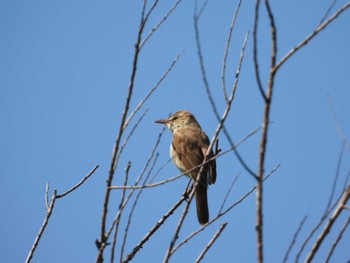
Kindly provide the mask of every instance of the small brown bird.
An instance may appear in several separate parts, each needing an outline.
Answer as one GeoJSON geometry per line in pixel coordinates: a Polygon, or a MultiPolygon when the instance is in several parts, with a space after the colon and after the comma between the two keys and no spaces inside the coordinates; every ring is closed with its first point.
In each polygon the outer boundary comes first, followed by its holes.
{"type": "MultiPolygon", "coordinates": [[[[170,147],[170,156],[174,164],[181,172],[185,172],[193,168],[202,164],[210,142],[207,135],[202,130],[196,119],[189,111],[182,110],[173,114],[166,119],[154,121],[157,123],[165,124],[172,133],[173,135],[170,147]]],[[[203,175],[198,183],[195,194],[197,214],[198,220],[200,224],[204,224],[208,222],[209,218],[209,213],[207,197],[207,184],[214,184],[216,180],[216,161],[212,160],[204,166],[203,175]]],[[[186,174],[189,177],[193,180],[197,180],[199,174],[200,168],[198,168],[186,174]]],[[[213,157],[214,155],[212,151],[210,151],[209,158],[213,157]]]]}

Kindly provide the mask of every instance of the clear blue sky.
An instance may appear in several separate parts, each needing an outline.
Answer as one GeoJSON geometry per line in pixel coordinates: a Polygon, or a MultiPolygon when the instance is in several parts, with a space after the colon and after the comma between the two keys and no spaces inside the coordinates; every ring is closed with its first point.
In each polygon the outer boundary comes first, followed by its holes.
{"type": "MultiPolygon", "coordinates": [[[[98,163],[101,167],[82,187],[64,199],[58,200],[49,224],[34,257],[33,262],[93,262],[96,255],[95,240],[99,235],[103,195],[113,145],[126,95],[141,6],[141,1],[4,1],[0,2],[0,184],[1,242],[0,257],[3,262],[19,262],[24,261],[45,215],[44,195],[46,182],[61,193],[76,183],[98,163]]],[[[280,262],[303,215],[309,215],[300,238],[304,238],[320,217],[328,199],[341,147],[341,141],[337,133],[328,104],[327,94],[331,99],[343,134],[349,139],[350,84],[350,9],[283,66],[276,78],[267,153],[266,172],[281,163],[281,167],[266,184],[264,210],[265,227],[264,234],[266,262],[280,262]]],[[[148,157],[161,128],[152,122],[179,109],[187,109],[194,113],[208,135],[212,136],[217,124],[202,84],[195,44],[193,21],[193,1],[183,1],[174,13],[146,45],[141,56],[131,105],[133,109],[157,81],[178,53],[185,51],[173,70],[145,106],[149,111],[121,158],[114,185],[122,182],[123,169],[128,161],[132,162],[131,177],[136,178],[148,157]]],[[[212,262],[220,256],[220,262],[255,262],[255,202],[252,196],[174,255],[173,262],[192,262],[222,222],[227,221],[228,226],[203,262],[212,262]]],[[[229,25],[237,1],[210,1],[200,22],[203,51],[209,82],[220,111],[225,108],[221,91],[221,66],[229,25]]],[[[271,1],[278,29],[278,59],[311,32],[319,22],[331,1],[299,1],[271,1]]],[[[226,125],[234,140],[238,141],[261,124],[263,104],[255,82],[252,61],[252,36],[250,35],[237,93],[226,125]]],[[[135,215],[126,248],[127,253],[160,217],[179,198],[188,181],[183,179],[157,189],[145,190],[135,215]]],[[[209,205],[212,216],[218,211],[228,186],[236,174],[241,173],[228,202],[234,202],[253,185],[254,181],[241,166],[235,156],[229,153],[218,160],[218,182],[209,189],[209,205]]],[[[229,60],[227,84],[231,86],[241,46],[245,33],[252,30],[254,1],[243,1],[234,32],[229,60]]],[[[164,256],[180,213],[181,208],[151,241],[144,246],[133,262],[160,262],[164,256]]],[[[260,64],[265,85],[269,55],[268,24],[265,15],[261,15],[260,38],[260,64]]],[[[238,149],[251,168],[256,170],[259,135],[257,134],[238,149]]],[[[335,263],[350,260],[349,248],[350,234],[347,230],[333,258],[335,263]]],[[[158,149],[160,156],[156,168],[167,162],[171,135],[166,132],[158,149]]],[[[146,29],[147,33],[172,4],[161,0],[146,29]]],[[[318,255],[324,257],[346,217],[342,215],[318,255]]],[[[199,226],[192,206],[180,239],[199,226]]],[[[343,158],[337,196],[350,168],[348,147],[343,158]]],[[[179,174],[170,163],[159,175],[157,181],[179,174]]],[[[230,146],[221,133],[220,141],[223,151],[230,146]]],[[[111,198],[117,208],[120,192],[115,191],[111,198]]],[[[346,2],[339,1],[333,11],[346,2]]],[[[292,251],[292,260],[299,246],[292,251]]]]}

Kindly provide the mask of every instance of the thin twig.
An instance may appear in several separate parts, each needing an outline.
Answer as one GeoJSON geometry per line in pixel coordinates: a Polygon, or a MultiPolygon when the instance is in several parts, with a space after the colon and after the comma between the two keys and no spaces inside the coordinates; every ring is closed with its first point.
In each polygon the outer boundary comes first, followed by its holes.
{"type": "MultiPolygon", "coordinates": [[[[201,48],[199,30],[198,25],[198,21],[207,3],[207,1],[204,3],[199,12],[197,10],[197,1],[195,1],[195,9],[193,17],[194,21],[195,34],[195,38],[197,47],[197,53],[199,60],[202,78],[204,85],[204,87],[208,97],[210,103],[214,114],[218,122],[219,120],[220,122],[221,118],[217,108],[212,96],[209,86],[205,69],[203,57],[201,48]]],[[[242,165],[248,172],[250,174],[255,177],[255,173],[248,166],[240,155],[238,151],[234,148],[234,152],[239,161],[242,165]]],[[[230,134],[227,130],[225,126],[222,127],[223,131],[225,135],[231,146],[231,148],[234,144],[230,134]]],[[[241,57],[242,55],[242,50],[241,52],[241,57]]]]}
{"type": "Polygon", "coordinates": [[[229,195],[238,178],[240,174],[240,172],[239,172],[234,179],[231,184],[224,198],[221,206],[218,213],[220,214],[222,211],[229,195]]]}
{"type": "Polygon", "coordinates": [[[179,233],[182,227],[184,221],[187,215],[190,205],[192,202],[196,188],[196,185],[195,183],[191,189],[191,193],[190,196],[187,201],[179,220],[178,219],[178,223],[174,232],[172,240],[171,240],[166,252],[165,256],[163,260],[163,263],[167,263],[171,257],[173,248],[179,236],[179,233]]]}
{"type": "Polygon", "coordinates": [[[287,250],[283,260],[284,263],[287,262],[289,255],[294,245],[301,230],[307,218],[307,216],[304,216],[299,225],[293,236],[293,238],[287,250]]]}
{"type": "Polygon", "coordinates": [[[184,52],[185,51],[182,51],[176,56],[170,65],[163,74],[155,85],[151,88],[147,94],[139,103],[133,111],[126,120],[123,128],[125,129],[129,123],[132,118],[138,111],[149,98],[153,93],[160,85],[165,78],[172,69],[181,56],[184,52]]]}
{"type": "MultiPolygon", "coordinates": [[[[116,246],[117,236],[118,233],[120,220],[119,219],[115,226],[114,233],[112,242],[111,253],[111,263],[114,262],[115,246],[116,246]]],[[[125,171],[123,186],[127,185],[128,180],[129,176],[129,171],[131,166],[131,162],[129,161],[127,164],[127,165],[124,170],[124,173],[125,171]]],[[[119,206],[119,209],[121,209],[125,199],[125,195],[126,189],[123,189],[122,193],[121,194],[121,198],[119,206]]]]}
{"type": "Polygon", "coordinates": [[[345,4],[336,12],[328,19],[318,26],[314,31],[298,44],[294,47],[287,53],[282,58],[276,65],[275,68],[276,71],[293,55],[300,49],[304,46],[311,40],[319,33],[324,29],[343,12],[350,7],[350,1],[345,4]]]}
{"type": "MultiPolygon", "coordinates": [[[[180,248],[182,245],[186,243],[192,238],[200,232],[202,231],[208,226],[223,216],[245,200],[249,195],[253,193],[257,186],[253,186],[250,190],[235,202],[226,209],[217,214],[214,218],[210,220],[207,224],[203,225],[198,229],[192,233],[176,245],[171,252],[171,254],[174,254],[176,250],[180,248]]],[[[277,165],[276,167],[271,170],[271,172],[266,175],[263,180],[267,180],[280,166],[281,165],[277,165]]]]}
{"type": "Polygon", "coordinates": [[[56,200],[65,196],[69,194],[73,191],[75,190],[83,184],[95,171],[98,167],[98,165],[96,165],[89,174],[84,177],[80,182],[67,191],[60,195],[57,194],[57,190],[54,190],[51,197],[50,203],[48,203],[48,199],[49,183],[46,184],[45,191],[45,193],[46,215],[38,233],[30,250],[27,257],[25,262],[28,263],[30,262],[38,245],[41,238],[48,224],[50,218],[52,214],[53,210],[56,200]]]}
{"type": "Polygon", "coordinates": [[[336,201],[328,210],[324,211],[319,221],[310,232],[302,244],[296,256],[295,261],[295,262],[299,262],[299,259],[306,246],[316,232],[320,227],[324,221],[330,213],[336,206],[340,199],[340,196],[336,201]]]}
{"type": "MultiPolygon", "coordinates": [[[[119,222],[121,216],[124,209],[128,202],[131,198],[134,192],[134,189],[132,189],[127,196],[122,204],[122,205],[117,212],[112,223],[109,228],[107,232],[106,230],[105,237],[107,241],[109,237],[110,236],[116,223],[119,222]]],[[[134,185],[137,185],[143,177],[146,171],[154,156],[162,135],[163,134],[165,129],[162,129],[162,130],[158,136],[157,140],[146,162],[139,175],[135,181],[134,185]]],[[[105,246],[101,249],[103,250],[106,245],[106,241],[105,243],[101,245],[105,246]]]]}
{"type": "Polygon", "coordinates": [[[176,8],[177,6],[182,0],[177,0],[174,4],[170,9],[166,15],[152,28],[142,42],[141,41],[140,48],[142,48],[155,31],[160,27],[163,23],[170,15],[176,8]]]}
{"type": "Polygon", "coordinates": [[[330,96],[328,95],[327,97],[329,106],[329,110],[330,110],[335,127],[338,134],[341,140],[345,142],[349,150],[350,148],[350,144],[344,135],[344,134],[341,129],[340,125],[337,119],[337,117],[335,111],[333,107],[333,104],[330,96]]]}
{"type": "Polygon", "coordinates": [[[49,208],[48,194],[49,190],[49,182],[47,182],[45,192],[45,202],[46,210],[50,209],[49,208]]]}
{"type": "Polygon", "coordinates": [[[317,238],[305,260],[306,263],[311,262],[314,256],[318,250],[324,239],[327,235],[329,232],[335,221],[343,210],[344,206],[350,197],[350,186],[348,186],[348,188],[344,191],[340,200],[335,210],[332,215],[327,222],[319,236],[317,238]]]}
{"type": "MultiPolygon", "coordinates": [[[[331,204],[333,200],[336,185],[338,180],[340,167],[344,149],[344,140],[343,143],[338,159],[336,170],[335,177],[333,181],[332,189],[327,203],[324,211],[319,222],[316,225],[311,231],[302,244],[296,256],[296,261],[299,261],[301,254],[306,247],[307,244],[311,239],[314,234],[321,225],[328,215],[334,208],[339,199],[332,205],[331,204]]],[[[343,191],[344,191],[347,185],[347,180],[345,180],[345,185],[344,183],[343,191]]]]}
{"type": "Polygon", "coordinates": [[[198,25],[198,21],[207,3],[207,1],[205,2],[199,12],[197,12],[197,1],[195,1],[195,10],[193,16],[195,33],[195,37],[197,49],[197,54],[199,59],[201,74],[202,72],[202,78],[204,85],[205,90],[210,103],[214,113],[217,119],[220,120],[220,115],[218,111],[213,98],[210,90],[209,85],[207,78],[206,70],[205,69],[203,56],[201,47],[199,31],[198,25]]]}
{"type": "Polygon", "coordinates": [[[258,59],[258,39],[257,35],[258,29],[259,12],[260,0],[256,0],[255,7],[254,25],[253,30],[253,58],[255,75],[259,91],[260,91],[261,95],[266,102],[266,95],[264,89],[262,85],[260,74],[258,59]]]}
{"type": "Polygon", "coordinates": [[[337,1],[338,0],[333,0],[327,9],[324,15],[320,21],[319,25],[317,26],[320,26],[327,18],[332,9],[335,5],[337,1]]]}
{"type": "Polygon", "coordinates": [[[57,199],[61,198],[69,194],[76,189],[86,181],[96,170],[99,166],[100,165],[96,165],[85,177],[74,186],[73,187],[62,194],[56,196],[57,199]]]}
{"type": "Polygon", "coordinates": [[[242,0],[239,0],[231,22],[225,48],[223,62],[221,75],[222,87],[224,99],[227,104],[228,99],[226,89],[226,85],[225,81],[226,71],[227,59],[229,51],[232,35],[233,30],[237,16],[239,10],[241,5],[242,0]]]}
{"type": "MultiPolygon", "coordinates": [[[[130,131],[124,140],[122,145],[121,145],[120,149],[117,154],[116,159],[118,160],[122,154],[124,149],[128,143],[130,139],[143,119],[148,112],[148,109],[146,109],[143,113],[138,119],[131,129],[130,131]]],[[[116,168],[117,162],[115,162],[115,164],[114,171],[116,168]]]]}
{"type": "Polygon", "coordinates": [[[339,233],[337,237],[333,243],[331,248],[324,262],[326,263],[329,262],[330,259],[334,251],[342,237],[343,234],[349,225],[350,223],[350,217],[348,217],[342,228],[339,233]]]}
{"type": "Polygon", "coordinates": [[[199,263],[203,258],[206,253],[210,248],[216,240],[220,235],[225,228],[227,224],[227,222],[223,222],[225,223],[222,223],[217,231],[214,235],[213,237],[206,246],[195,261],[197,263],[199,263]]]}
{"type": "Polygon", "coordinates": [[[168,183],[172,181],[174,181],[182,177],[183,177],[184,173],[180,174],[170,178],[156,183],[143,185],[123,186],[111,186],[110,189],[140,189],[151,188],[155,187],[168,183]]]}
{"type": "Polygon", "coordinates": [[[25,262],[28,263],[30,262],[38,245],[41,238],[48,224],[50,216],[52,215],[53,210],[55,203],[55,202],[57,199],[57,192],[58,191],[54,190],[51,198],[50,203],[47,210],[46,215],[38,233],[30,250],[25,262]]]}
{"type": "Polygon", "coordinates": [[[187,198],[183,195],[171,209],[164,215],[163,215],[161,219],[157,221],[157,222],[152,228],[144,237],[132,250],[124,259],[122,262],[124,263],[129,262],[149,239],[158,229],[166,220],[186,199],[187,198]]]}
{"type": "MultiPolygon", "coordinates": [[[[118,159],[116,159],[121,140],[124,130],[124,126],[127,114],[128,114],[131,99],[134,87],[134,83],[137,69],[139,54],[141,50],[140,47],[141,38],[144,28],[146,20],[145,18],[146,0],[144,0],[141,15],[139,26],[136,43],[134,47],[134,53],[131,72],[130,76],[130,80],[127,92],[126,99],[118,131],[112,153],[111,163],[110,166],[108,176],[106,183],[106,187],[103,204],[102,211],[100,233],[100,237],[98,242],[99,246],[97,255],[96,260],[97,263],[103,263],[103,254],[107,239],[106,238],[106,223],[107,217],[110,192],[109,186],[110,187],[112,183],[118,159]]],[[[148,13],[147,17],[148,19],[148,15],[151,13],[148,13]]]]}
{"type": "MultiPolygon", "coordinates": [[[[262,180],[264,173],[264,168],[265,162],[267,141],[268,129],[270,121],[270,110],[271,104],[274,85],[275,73],[274,68],[276,63],[277,43],[276,25],[275,24],[273,15],[268,0],[264,0],[267,11],[270,23],[271,43],[271,52],[270,71],[266,91],[264,95],[265,102],[264,109],[260,142],[259,145],[258,170],[257,175],[256,207],[256,234],[257,256],[257,262],[262,263],[263,261],[263,187],[262,180]]],[[[255,23],[257,23],[259,8],[257,2],[256,13],[256,19],[255,23]]],[[[257,66],[257,58],[254,54],[254,61],[256,61],[257,66]]],[[[258,72],[258,68],[256,68],[256,72],[258,72]]],[[[256,42],[253,46],[256,47],[256,42]]]]}
{"type": "Polygon", "coordinates": [[[341,149],[339,155],[337,164],[336,171],[334,178],[330,195],[327,206],[326,207],[326,211],[330,207],[335,193],[336,186],[338,181],[342,159],[346,143],[347,142],[343,141],[341,149]]]}
{"type": "MultiPolygon", "coordinates": [[[[138,192],[136,196],[130,212],[129,214],[127,223],[125,228],[123,240],[121,248],[120,256],[120,260],[121,262],[124,254],[124,250],[127,238],[131,224],[132,217],[136,208],[136,206],[141,195],[142,191],[142,190],[138,192]]],[[[150,176],[153,170],[158,158],[159,154],[157,153],[149,170],[149,171],[144,180],[143,185],[146,184],[146,183],[150,176]]]]}

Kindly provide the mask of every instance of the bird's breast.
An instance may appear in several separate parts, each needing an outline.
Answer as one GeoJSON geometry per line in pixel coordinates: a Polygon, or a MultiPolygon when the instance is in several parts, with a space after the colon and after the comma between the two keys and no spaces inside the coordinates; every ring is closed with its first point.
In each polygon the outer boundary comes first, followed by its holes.
{"type": "Polygon", "coordinates": [[[172,160],[172,161],[175,165],[182,173],[186,171],[186,169],[183,165],[183,164],[180,159],[178,155],[174,149],[173,148],[171,143],[170,148],[170,157],[172,160]]]}

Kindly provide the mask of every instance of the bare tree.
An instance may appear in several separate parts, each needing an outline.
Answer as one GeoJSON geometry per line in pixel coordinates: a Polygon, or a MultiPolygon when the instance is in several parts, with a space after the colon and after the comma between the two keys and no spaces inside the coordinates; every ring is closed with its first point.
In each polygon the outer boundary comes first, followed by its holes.
{"type": "MultiPolygon", "coordinates": [[[[269,0],[256,0],[253,12],[254,21],[252,31],[253,50],[251,51],[254,65],[252,75],[255,75],[257,90],[263,102],[261,125],[242,138],[238,143],[234,143],[227,125],[227,120],[235,100],[235,94],[239,86],[240,76],[247,52],[247,44],[250,40],[249,31],[241,41],[241,48],[237,53],[239,57],[234,74],[227,72],[228,59],[233,41],[232,34],[237,25],[238,15],[243,4],[241,0],[237,2],[227,34],[220,75],[221,88],[214,89],[210,86],[206,70],[205,55],[202,48],[201,35],[202,29],[200,23],[207,11],[207,1],[200,5],[196,0],[193,15],[194,37],[203,87],[216,120],[217,124],[205,157],[201,165],[192,169],[200,169],[198,176],[202,176],[204,165],[214,159],[220,158],[224,155],[233,152],[242,166],[243,170],[254,180],[255,185],[235,201],[229,201],[232,188],[238,176],[232,180],[232,186],[228,187],[218,212],[208,223],[189,233],[186,233],[186,237],[180,240],[180,236],[198,183],[194,183],[179,199],[160,216],[143,236],[130,249],[126,245],[139,203],[145,190],[152,191],[167,184],[171,184],[189,171],[165,180],[156,181],[164,166],[158,164],[158,149],[164,130],[160,131],[146,160],[137,159],[138,164],[144,163],[139,173],[132,171],[133,165],[132,161],[128,161],[124,169],[120,169],[122,157],[126,155],[128,143],[140,127],[148,111],[145,107],[146,102],[161,85],[163,81],[172,71],[183,54],[181,50],[169,63],[154,85],[133,109],[131,103],[134,92],[137,87],[135,80],[139,72],[141,55],[146,45],[151,43],[152,38],[180,6],[181,0],[174,1],[172,5],[159,21],[152,25],[151,19],[160,1],[155,0],[151,3],[143,0],[136,38],[128,87],[125,88],[125,101],[114,143],[109,171],[106,177],[106,183],[102,207],[99,236],[96,240],[97,251],[95,262],[101,263],[107,260],[105,254],[109,252],[111,262],[129,262],[138,254],[142,253],[141,248],[156,236],[178,209],[183,207],[174,230],[169,230],[171,237],[166,249],[158,252],[164,254],[163,262],[169,262],[176,252],[200,232],[205,231],[215,222],[219,222],[217,230],[199,254],[195,262],[200,262],[209,250],[215,250],[215,244],[229,224],[222,217],[231,212],[249,196],[255,192],[255,212],[256,254],[257,262],[264,262],[264,186],[267,180],[281,165],[276,163],[274,169],[266,170],[266,163],[272,102],[276,85],[275,80],[278,73],[288,60],[332,23],[350,7],[349,1],[336,11],[332,12],[335,1],[332,2],[317,26],[312,32],[282,56],[278,56],[278,22],[275,18],[273,6],[269,0]],[[257,169],[250,167],[239,152],[239,146],[260,133],[257,155],[257,169]],[[269,21],[270,35],[268,36],[271,46],[269,51],[260,49],[259,29],[262,14],[266,15],[269,21]],[[267,70],[262,70],[259,61],[259,52],[269,52],[270,63],[267,70]],[[220,89],[225,106],[221,111],[213,94],[218,94],[220,89]],[[220,135],[226,139],[230,146],[226,149],[219,149],[218,139],[220,135]],[[226,86],[229,77],[233,79],[230,89],[226,86]],[[211,150],[215,153],[214,157],[208,157],[211,150]],[[116,176],[123,184],[115,183],[116,176]],[[120,193],[117,198],[112,192],[120,193]],[[268,72],[267,76],[263,76],[263,72],[268,72]],[[267,79],[265,85],[262,79],[267,79]]],[[[284,262],[291,258],[292,248],[300,243],[302,247],[296,257],[297,261],[317,230],[324,224],[322,229],[306,257],[305,263],[312,260],[341,213],[347,213],[350,188],[346,180],[338,199],[334,201],[339,172],[337,172],[326,209],[315,229],[303,242],[297,240],[306,218],[305,216],[294,235],[285,255],[284,262]]],[[[50,202],[46,196],[47,215],[27,259],[29,263],[51,215],[56,200],[67,195],[81,185],[97,169],[97,165],[80,183],[60,196],[55,190],[50,202]]],[[[326,259],[328,261],[345,231],[350,226],[348,217],[333,244],[326,259]]],[[[343,146],[339,160],[338,169],[341,164],[341,157],[347,141],[342,134],[343,146]]]]}

